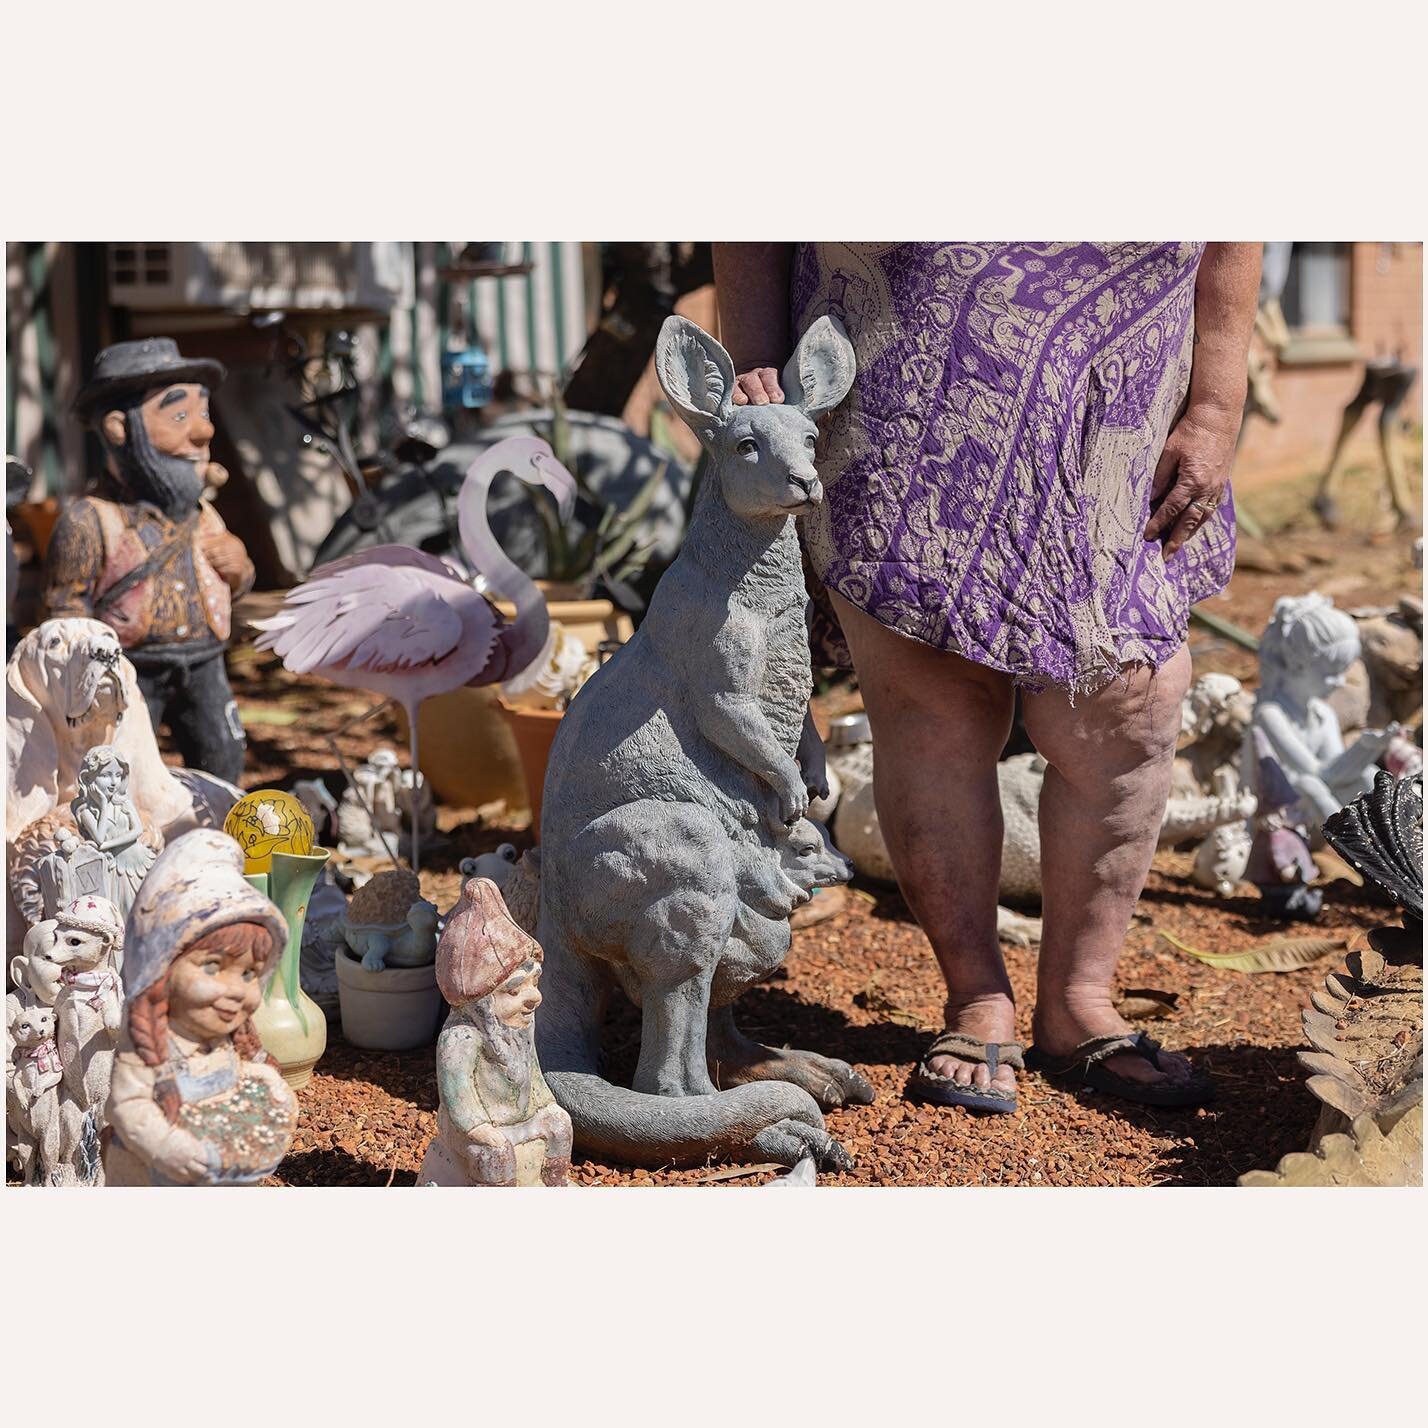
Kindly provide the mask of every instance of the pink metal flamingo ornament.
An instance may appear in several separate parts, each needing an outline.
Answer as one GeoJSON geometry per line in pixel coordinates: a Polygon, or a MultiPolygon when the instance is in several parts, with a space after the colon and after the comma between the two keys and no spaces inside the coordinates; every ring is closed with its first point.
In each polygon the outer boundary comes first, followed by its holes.
{"type": "MultiPolygon", "coordinates": [[[[469,467],[457,501],[461,547],[476,577],[471,584],[442,559],[409,547],[392,544],[376,546],[322,566],[288,594],[278,614],[256,624],[263,632],[256,647],[275,651],[291,673],[316,674],[342,686],[367,690],[402,704],[408,716],[412,775],[419,769],[417,706],[426,698],[461,687],[509,680],[543,655],[552,636],[544,598],[532,580],[503,553],[490,530],[485,511],[490,483],[503,470],[555,494],[564,520],[573,510],[577,484],[542,439],[519,435],[492,446],[469,467]],[[516,617],[507,625],[481,592],[515,603],[516,617]]],[[[415,797],[412,802],[412,867],[420,871],[415,797]]]]}

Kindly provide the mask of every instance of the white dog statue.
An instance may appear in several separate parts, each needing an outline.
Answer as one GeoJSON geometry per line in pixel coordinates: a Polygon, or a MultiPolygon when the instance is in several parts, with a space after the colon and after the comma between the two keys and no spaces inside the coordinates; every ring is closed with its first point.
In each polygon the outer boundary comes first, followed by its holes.
{"type": "MultiPolygon", "coordinates": [[[[130,771],[129,794],[144,824],[156,826],[167,840],[194,827],[219,826],[241,791],[201,771],[169,768],[163,762],[132,665],[123,655],[115,631],[97,620],[73,617],[45,621],[18,642],[6,670],[6,865],[8,885],[17,838],[28,825],[68,805],[77,792],[77,776],[83,756],[96,745],[109,744],[126,760],[130,771]]],[[[26,927],[7,891],[7,957],[17,953],[26,927]]]]}

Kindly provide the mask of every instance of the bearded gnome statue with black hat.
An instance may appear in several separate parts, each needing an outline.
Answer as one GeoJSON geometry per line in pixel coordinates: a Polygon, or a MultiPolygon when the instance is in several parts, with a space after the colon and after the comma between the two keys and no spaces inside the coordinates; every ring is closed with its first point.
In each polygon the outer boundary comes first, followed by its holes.
{"type": "Polygon", "coordinates": [[[75,414],[97,433],[106,454],[106,470],[93,495],[68,504],[56,525],[47,556],[46,617],[92,617],[112,626],[136,671],[154,726],[167,721],[185,763],[236,784],[243,769],[244,740],[223,659],[231,631],[231,600],[251,588],[255,572],[241,541],[229,532],[203,492],[221,485],[227,473],[208,456],[213,432],[208,397],[226,373],[216,360],[182,358],[173,339],[157,337],[114,344],[98,353],[90,379],[75,402],[75,414]]]}

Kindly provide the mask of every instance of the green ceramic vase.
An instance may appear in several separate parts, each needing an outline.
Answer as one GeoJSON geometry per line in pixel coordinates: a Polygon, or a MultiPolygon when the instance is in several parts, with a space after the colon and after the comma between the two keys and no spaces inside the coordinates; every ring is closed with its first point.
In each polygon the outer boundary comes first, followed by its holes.
{"type": "Polygon", "coordinates": [[[297,1090],[311,1079],[313,1068],[327,1046],[327,1023],[324,1013],[301,988],[299,973],[301,944],[306,911],[317,878],[332,854],[327,850],[317,848],[309,855],[274,852],[271,873],[247,875],[246,880],[276,904],[288,924],[288,939],[278,969],[268,985],[264,999],[253,1019],[264,1046],[290,1087],[297,1090]]]}

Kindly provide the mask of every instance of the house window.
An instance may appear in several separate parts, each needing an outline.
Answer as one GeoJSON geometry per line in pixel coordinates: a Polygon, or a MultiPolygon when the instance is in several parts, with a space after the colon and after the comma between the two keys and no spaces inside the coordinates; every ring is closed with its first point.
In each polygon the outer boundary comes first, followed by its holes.
{"type": "Polygon", "coordinates": [[[1358,361],[1361,354],[1350,333],[1351,308],[1350,265],[1351,243],[1294,242],[1290,251],[1281,301],[1284,320],[1289,332],[1290,343],[1280,354],[1280,361],[1292,365],[1358,361]]]}
{"type": "Polygon", "coordinates": [[[1350,245],[1345,243],[1295,242],[1291,253],[1282,304],[1286,321],[1291,330],[1309,335],[1322,335],[1347,332],[1349,324],[1349,269],[1350,245]]]}

